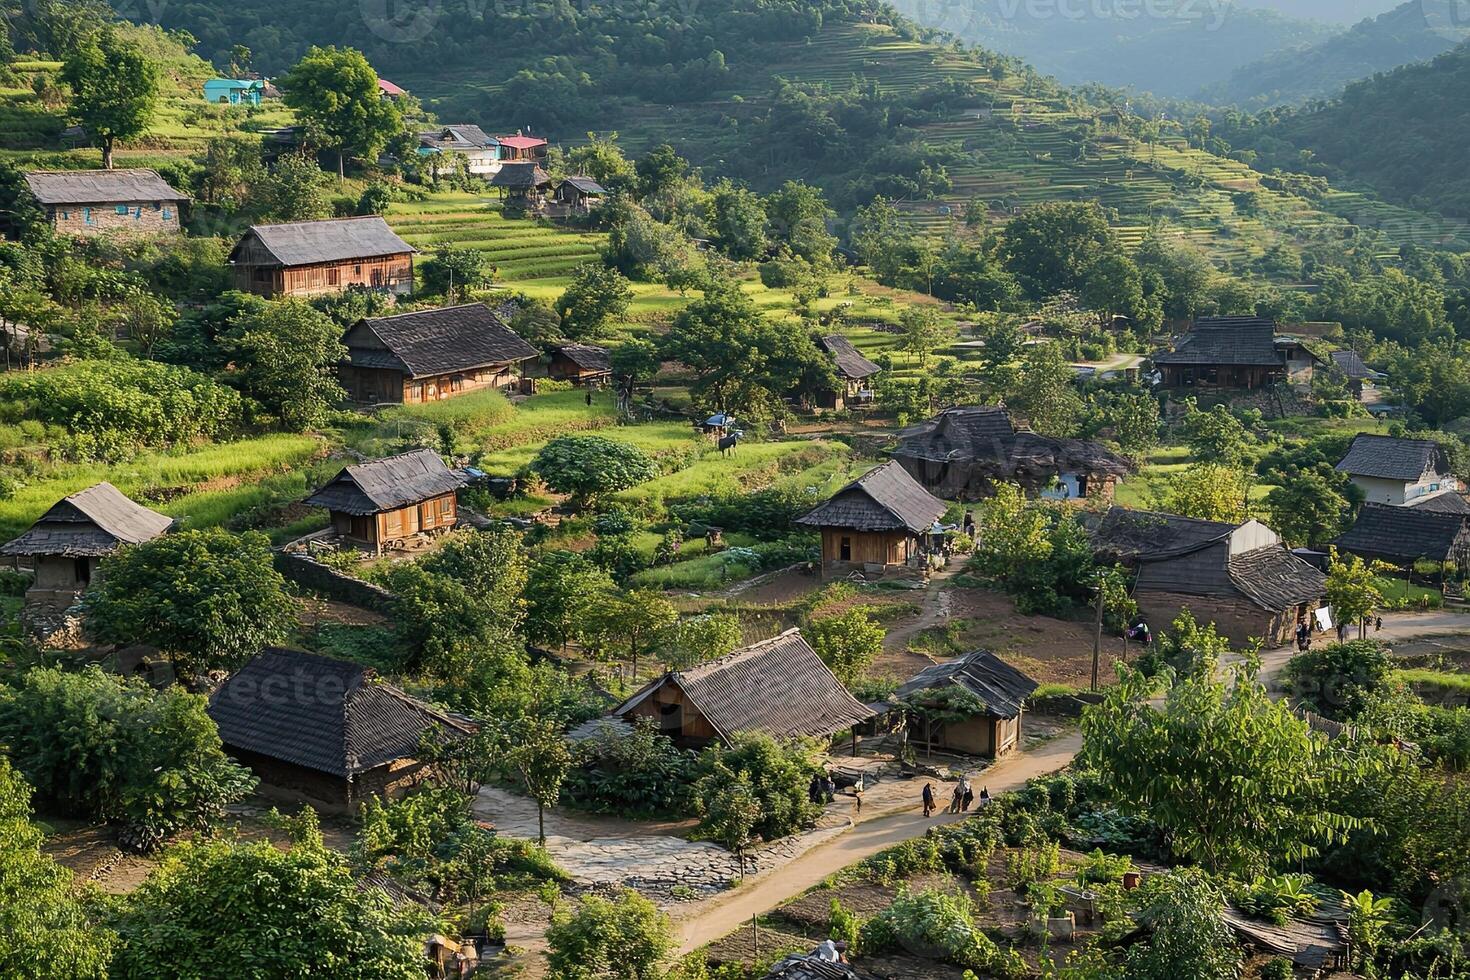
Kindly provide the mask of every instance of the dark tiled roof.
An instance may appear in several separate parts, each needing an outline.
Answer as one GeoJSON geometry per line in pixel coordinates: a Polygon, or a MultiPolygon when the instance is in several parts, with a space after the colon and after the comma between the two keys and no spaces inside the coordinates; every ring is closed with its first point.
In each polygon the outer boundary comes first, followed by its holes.
{"type": "Polygon", "coordinates": [[[410,697],[393,686],[376,681],[369,670],[355,663],[282,648],[268,648],[233,675],[212,695],[208,710],[227,748],[243,750],[337,776],[350,776],[393,761],[416,757],[426,732],[437,731],[451,738],[468,730],[464,725],[410,697]]]}
{"type": "Polygon", "coordinates": [[[654,680],[613,711],[615,715],[625,715],[668,682],[677,686],[695,709],[726,739],[741,731],[761,731],[778,738],[801,736],[824,737],[868,719],[875,713],[852,696],[815,653],[796,628],[691,669],[672,672],[654,680]]]}
{"type": "MultiPolygon", "coordinates": [[[[536,357],[537,350],[515,334],[486,306],[479,303],[368,319],[360,322],[381,340],[407,375],[414,378],[432,376],[497,364],[509,364],[536,357]]],[[[383,352],[369,348],[354,348],[348,344],[351,363],[363,366],[380,367],[385,365],[364,361],[380,357],[383,352]]]]}
{"type": "Polygon", "coordinates": [[[1412,509],[1429,512],[1435,512],[1470,515],[1470,502],[1463,493],[1456,491],[1445,491],[1429,495],[1418,497],[1408,502],[1407,506],[1412,509]]]}
{"type": "Polygon", "coordinates": [[[1271,319],[1255,317],[1212,317],[1197,319],[1191,331],[1176,339],[1173,351],[1159,351],[1152,357],[1155,364],[1201,365],[1284,366],[1284,355],[1275,347],[1275,323],[1271,319]]]}
{"type": "Polygon", "coordinates": [[[824,348],[833,358],[839,371],[846,377],[853,380],[862,380],[875,374],[881,370],[877,365],[862,355],[847,338],[841,335],[832,335],[821,338],[821,343],[824,348]]]}
{"type": "Polygon", "coordinates": [[[365,516],[414,504],[455,491],[464,485],[463,477],[450,470],[434,450],[424,449],[346,467],[307,500],[307,504],[360,516],[365,516]]]}
{"type": "Polygon", "coordinates": [[[1326,575],[1294,555],[1282,545],[1278,544],[1252,550],[1228,559],[1227,572],[1230,580],[1237,590],[1264,609],[1281,610],[1297,604],[1320,600],[1325,593],[1326,575]]]}
{"type": "Polygon", "coordinates": [[[0,555],[11,556],[57,555],[65,557],[96,557],[109,554],[121,544],[134,544],[153,539],[169,529],[172,519],[134,502],[109,483],[103,482],[68,496],[57,502],[24,534],[0,547],[0,555]]]}
{"type": "Polygon", "coordinates": [[[611,371],[612,367],[609,350],[599,346],[574,343],[559,346],[556,351],[565,357],[578,367],[585,370],[602,372],[611,371]]]}
{"type": "Polygon", "coordinates": [[[43,205],[187,201],[189,196],[171,187],[156,171],[149,169],[124,169],[88,171],[30,171],[24,175],[31,194],[43,205]]]}
{"type": "Polygon", "coordinates": [[[490,180],[490,186],[518,189],[527,189],[550,185],[550,177],[538,164],[531,162],[510,162],[502,165],[501,169],[490,180]]]}
{"type": "Polygon", "coordinates": [[[1333,542],[1340,550],[1364,556],[1405,563],[1420,559],[1443,561],[1450,557],[1465,534],[1470,515],[1429,510],[1418,507],[1405,507],[1368,503],[1363,506],[1354,525],[1333,542]]]}
{"type": "Polygon", "coordinates": [[[936,417],[902,432],[900,447],[896,454],[937,461],[945,461],[997,455],[1016,432],[1007,409],[993,406],[970,406],[946,409],[936,417]]]}
{"type": "Polygon", "coordinates": [[[796,521],[800,525],[815,527],[837,527],[865,531],[905,530],[917,534],[928,530],[947,509],[946,504],[929,493],[894,460],[879,466],[837,492],[833,497],[796,521]]]}
{"type": "Polygon", "coordinates": [[[586,195],[603,195],[608,192],[594,179],[584,176],[569,176],[564,179],[563,183],[571,186],[586,195]]]}
{"type": "Polygon", "coordinates": [[[1368,368],[1358,352],[1350,350],[1337,350],[1331,352],[1330,356],[1334,365],[1350,379],[1355,380],[1364,380],[1382,378],[1383,374],[1368,368]]]}
{"type": "MultiPolygon", "coordinates": [[[[245,236],[256,238],[281,266],[290,267],[355,259],[367,259],[414,253],[415,248],[395,234],[380,215],[281,224],[252,226],[245,236]]],[[[243,238],[230,257],[233,262],[244,243],[243,238]]]]}
{"type": "Polygon", "coordinates": [[[1362,434],[1355,437],[1345,457],[1337,464],[1336,469],[1350,475],[1404,481],[1417,481],[1427,472],[1449,473],[1450,469],[1447,455],[1442,447],[1432,440],[1410,439],[1378,435],[1362,434]]]}
{"type": "Polygon", "coordinates": [[[859,972],[851,966],[844,963],[819,960],[815,954],[793,954],[773,965],[770,971],[765,975],[764,980],[867,980],[868,975],[859,972]]]}
{"type": "Polygon", "coordinates": [[[1236,526],[1228,523],[1195,519],[1167,513],[1133,510],[1114,506],[1105,512],[1092,534],[1094,550],[1108,560],[1129,564],[1162,560],[1195,551],[1231,535],[1236,526]]]}
{"type": "Polygon", "coordinates": [[[984,701],[992,716],[1009,719],[1020,714],[1025,700],[1039,687],[1037,682],[989,651],[980,650],[954,660],[929,666],[904,683],[897,691],[897,698],[908,698],[921,691],[932,690],[954,685],[962,688],[984,701]]]}
{"type": "Polygon", "coordinates": [[[470,124],[450,124],[431,131],[419,132],[421,143],[438,148],[464,150],[494,147],[498,142],[495,138],[487,134],[478,126],[470,124]]]}

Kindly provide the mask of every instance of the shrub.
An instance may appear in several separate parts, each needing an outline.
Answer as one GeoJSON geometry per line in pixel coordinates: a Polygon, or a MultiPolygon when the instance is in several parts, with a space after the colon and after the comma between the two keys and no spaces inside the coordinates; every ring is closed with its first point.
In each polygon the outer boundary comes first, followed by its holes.
{"type": "Polygon", "coordinates": [[[1338,719],[1356,718],[1376,695],[1386,689],[1397,665],[1394,658],[1383,645],[1371,640],[1358,640],[1345,643],[1335,643],[1301,653],[1291,659],[1284,668],[1284,678],[1292,694],[1325,716],[1338,719]]]}
{"type": "Polygon", "coordinates": [[[640,721],[629,735],[606,731],[578,744],[574,751],[574,767],[563,790],[568,802],[582,809],[634,818],[654,819],[672,817],[687,812],[687,799],[695,758],[693,753],[679,749],[649,721],[640,721]]]}
{"type": "Polygon", "coordinates": [[[859,946],[864,955],[903,951],[977,970],[988,970],[1003,960],[1000,949],[974,925],[972,903],[966,896],[930,891],[914,894],[903,888],[888,907],[871,918],[862,926],[859,946]]]}
{"type": "Polygon", "coordinates": [[[713,745],[698,757],[694,798],[695,806],[703,815],[708,804],[724,785],[731,784],[741,772],[748,776],[761,807],[762,814],[754,832],[767,841],[787,836],[811,824],[821,810],[807,799],[811,778],[820,770],[815,759],[815,745],[805,741],[780,742],[768,735],[757,732],[742,732],[735,735],[731,746],[713,745]]]}
{"type": "Polygon", "coordinates": [[[1025,894],[1035,886],[1050,881],[1060,872],[1060,844],[1053,841],[1034,848],[1026,848],[1008,853],[1006,863],[1006,877],[1008,886],[1019,894],[1025,894]]]}
{"type": "Polygon", "coordinates": [[[575,907],[559,910],[546,932],[548,959],[553,975],[564,980],[649,980],[662,974],[658,971],[675,946],[668,921],[651,902],[628,889],[613,898],[589,895],[582,898],[575,907]]]}
{"type": "Polygon", "coordinates": [[[1096,849],[1089,855],[1085,864],[1078,870],[1077,879],[1080,885],[1103,884],[1121,881],[1124,875],[1133,869],[1132,860],[1126,855],[1107,855],[1100,849],[1096,849]]]}

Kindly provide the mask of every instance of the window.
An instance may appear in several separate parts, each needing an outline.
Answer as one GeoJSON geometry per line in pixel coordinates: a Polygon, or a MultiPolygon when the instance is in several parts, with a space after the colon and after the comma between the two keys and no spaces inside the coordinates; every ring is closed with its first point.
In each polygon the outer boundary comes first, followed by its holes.
{"type": "Polygon", "coordinates": [[[354,276],[360,278],[362,275],[362,265],[357,263],[354,267],[354,276]]]}
{"type": "Polygon", "coordinates": [[[153,202],[152,209],[156,212],[161,210],[162,206],[161,202],[153,202]]]}
{"type": "Polygon", "coordinates": [[[441,518],[447,518],[453,515],[455,499],[450,496],[445,496],[439,500],[439,509],[441,518]]]}
{"type": "Polygon", "coordinates": [[[162,220],[166,222],[172,220],[172,213],[171,209],[165,208],[162,211],[162,220]]]}
{"type": "Polygon", "coordinates": [[[852,561],[852,538],[845,536],[840,539],[839,560],[847,562],[852,561]]]}
{"type": "Polygon", "coordinates": [[[89,225],[93,223],[92,218],[92,209],[89,207],[83,207],[83,217],[84,223],[89,225]]]}
{"type": "Polygon", "coordinates": [[[91,579],[91,571],[90,560],[87,558],[76,558],[74,561],[74,577],[76,582],[84,585],[90,583],[91,579]]]}
{"type": "Polygon", "coordinates": [[[125,215],[129,213],[129,206],[125,204],[120,204],[115,206],[116,214],[125,215]]]}
{"type": "Polygon", "coordinates": [[[335,268],[327,270],[326,275],[326,281],[329,286],[336,286],[340,284],[340,270],[335,268]]]}
{"type": "Polygon", "coordinates": [[[65,210],[59,211],[59,216],[60,220],[65,221],[70,219],[70,212],[65,210]]]}

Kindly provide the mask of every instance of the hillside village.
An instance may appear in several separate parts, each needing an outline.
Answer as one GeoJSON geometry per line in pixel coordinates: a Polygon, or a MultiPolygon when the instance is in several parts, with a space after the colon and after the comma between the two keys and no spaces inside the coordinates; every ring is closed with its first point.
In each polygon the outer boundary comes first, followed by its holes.
{"type": "Polygon", "coordinates": [[[893,87],[775,76],[775,96],[731,92],[724,53],[705,52],[676,79],[635,72],[629,84],[702,84],[733,113],[715,126],[684,101],[651,126],[624,100],[606,110],[633,130],[570,131],[552,105],[512,126],[437,87],[431,60],[385,79],[355,46],[313,46],[280,67],[271,53],[126,19],[102,4],[39,2],[0,20],[0,977],[532,977],[658,980],[1470,978],[1470,605],[1470,239],[1435,218],[1300,174],[1258,171],[1208,135],[1171,134],[1093,91],[1065,90],[1012,61],[927,36],[892,11],[823,6],[805,56],[786,38],[760,49],[829,73],[855,50],[907,75],[893,87]],[[821,163],[797,147],[802,129],[833,146],[868,131],[874,156],[821,163]],[[772,142],[762,165],[723,162],[753,132],[772,142]]]}

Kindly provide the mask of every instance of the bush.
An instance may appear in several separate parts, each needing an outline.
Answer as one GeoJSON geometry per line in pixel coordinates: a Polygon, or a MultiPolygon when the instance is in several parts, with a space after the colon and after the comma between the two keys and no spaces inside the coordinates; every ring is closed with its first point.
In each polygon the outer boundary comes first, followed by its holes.
{"type": "Polygon", "coordinates": [[[633,818],[652,819],[668,818],[686,814],[695,758],[693,753],[677,748],[669,738],[660,734],[651,721],[639,721],[630,734],[601,733],[577,745],[574,750],[574,767],[565,784],[563,795],[568,803],[582,809],[633,818]]]}
{"type": "Polygon", "coordinates": [[[143,682],[119,678],[93,666],[79,673],[40,668],[25,674],[18,689],[0,688],[0,740],[6,744],[12,761],[49,806],[65,814],[89,816],[122,825],[134,846],[147,851],[182,829],[205,829],[224,816],[226,806],[245,797],[255,787],[255,777],[225,756],[214,722],[205,714],[206,699],[174,686],[158,692],[143,682]]]}
{"type": "Polygon", "coordinates": [[[789,535],[793,522],[819,503],[818,495],[811,490],[792,487],[770,487],[747,494],[735,494],[713,498],[707,498],[671,506],[670,514],[683,523],[719,527],[727,531],[739,531],[766,541],[774,541],[789,535]]]}
{"type": "Polygon", "coordinates": [[[1298,654],[1287,663],[1282,676],[1291,694],[1326,717],[1337,719],[1356,718],[1389,684],[1397,665],[1394,658],[1383,645],[1371,640],[1357,640],[1345,643],[1334,643],[1298,654]]]}
{"type": "Polygon", "coordinates": [[[560,436],[545,445],[531,463],[531,469],[553,490],[569,494],[580,504],[589,503],[598,496],[624,490],[659,476],[658,465],[639,448],[599,435],[560,436]]]}
{"type": "Polygon", "coordinates": [[[888,907],[871,918],[862,926],[859,945],[864,956],[904,951],[976,970],[1003,970],[1007,960],[995,943],[976,927],[973,920],[973,905],[967,896],[931,891],[914,894],[903,888],[888,907]]]}
{"type": "Polygon", "coordinates": [[[742,772],[750,779],[763,814],[755,827],[756,834],[768,841],[787,836],[812,824],[821,810],[807,798],[812,776],[820,771],[816,761],[816,746],[806,741],[779,742],[770,736],[759,732],[737,732],[729,748],[717,744],[705,750],[698,758],[694,791],[695,806],[703,816],[709,803],[723,787],[733,782],[742,772]]]}
{"type": "Polygon", "coordinates": [[[675,946],[668,921],[651,902],[629,889],[612,898],[590,895],[584,897],[573,907],[559,910],[547,930],[548,959],[553,975],[564,980],[647,980],[660,975],[659,969],[675,946]]]}

